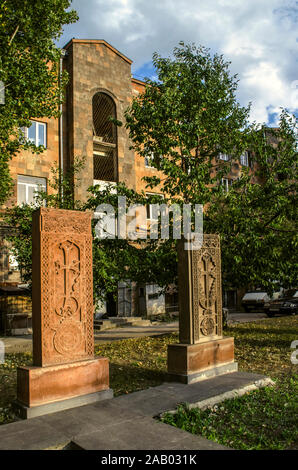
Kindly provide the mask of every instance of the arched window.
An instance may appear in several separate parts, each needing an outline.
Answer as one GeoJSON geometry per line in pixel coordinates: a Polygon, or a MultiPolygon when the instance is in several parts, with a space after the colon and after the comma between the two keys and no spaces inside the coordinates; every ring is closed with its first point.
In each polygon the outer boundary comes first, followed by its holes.
{"type": "Polygon", "coordinates": [[[111,118],[116,118],[116,107],[112,98],[106,94],[99,92],[94,95],[92,101],[93,125],[93,143],[94,165],[94,180],[117,182],[117,129],[115,124],[111,120],[111,118]]]}

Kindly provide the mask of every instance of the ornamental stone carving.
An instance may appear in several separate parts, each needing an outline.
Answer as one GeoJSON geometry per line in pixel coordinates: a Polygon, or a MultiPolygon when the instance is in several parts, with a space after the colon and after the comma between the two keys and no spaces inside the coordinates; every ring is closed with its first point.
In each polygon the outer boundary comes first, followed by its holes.
{"type": "Polygon", "coordinates": [[[190,344],[222,337],[222,307],[221,274],[220,241],[218,235],[208,234],[204,234],[202,249],[190,251],[184,250],[184,242],[181,241],[178,248],[179,293],[180,327],[180,342],[190,344]]]}
{"type": "Polygon", "coordinates": [[[34,213],[33,228],[33,233],[35,249],[33,253],[33,323],[34,365],[45,366],[72,362],[92,358],[94,353],[93,326],[92,258],[91,215],[87,213],[42,208],[34,213]]]}

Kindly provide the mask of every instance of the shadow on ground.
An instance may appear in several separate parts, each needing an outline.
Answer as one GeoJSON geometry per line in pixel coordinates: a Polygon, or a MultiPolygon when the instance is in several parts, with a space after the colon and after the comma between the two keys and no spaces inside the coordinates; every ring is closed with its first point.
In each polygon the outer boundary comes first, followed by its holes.
{"type": "Polygon", "coordinates": [[[110,386],[114,392],[114,396],[131,393],[135,391],[143,390],[150,387],[154,387],[162,384],[166,378],[166,373],[161,371],[157,371],[153,369],[123,365],[120,365],[116,363],[110,362],[110,386]]]}

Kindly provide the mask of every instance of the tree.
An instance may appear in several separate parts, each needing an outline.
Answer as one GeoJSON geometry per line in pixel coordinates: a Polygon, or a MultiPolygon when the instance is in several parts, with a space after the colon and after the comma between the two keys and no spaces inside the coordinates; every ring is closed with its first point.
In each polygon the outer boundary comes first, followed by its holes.
{"type": "Polygon", "coordinates": [[[163,190],[178,204],[182,197],[185,202],[206,204],[210,199],[211,193],[210,187],[220,180],[224,173],[222,170],[213,175],[214,160],[220,152],[228,154],[238,160],[245,147],[245,141],[249,128],[248,124],[249,108],[241,107],[237,102],[235,94],[237,87],[237,76],[231,76],[229,72],[229,63],[224,61],[223,56],[215,55],[211,56],[208,49],[180,43],[180,47],[174,49],[173,58],[161,58],[156,52],[153,56],[153,62],[158,77],[156,81],[148,80],[145,93],[134,98],[132,104],[125,113],[126,125],[135,150],[142,156],[153,154],[152,166],[162,170],[165,178],[151,177],[146,179],[149,186],[154,187],[158,184],[162,184],[163,190]]]}
{"type": "Polygon", "coordinates": [[[30,118],[59,117],[59,105],[62,100],[62,93],[67,77],[65,73],[60,77],[59,68],[60,49],[54,45],[54,40],[58,39],[62,32],[62,26],[77,21],[77,16],[74,10],[66,11],[71,4],[70,0],[15,0],[4,0],[0,6],[0,80],[5,84],[5,105],[0,105],[0,205],[2,205],[10,194],[11,180],[9,173],[9,160],[17,154],[22,148],[30,148],[36,152],[43,151],[42,147],[36,148],[33,144],[24,141],[20,127],[30,127],[30,118]]]}
{"type": "Polygon", "coordinates": [[[240,107],[236,100],[237,76],[230,76],[228,63],[220,55],[211,56],[206,48],[180,43],[180,47],[174,49],[173,58],[163,58],[154,53],[153,60],[158,80],[147,80],[145,93],[135,98],[126,113],[126,125],[135,150],[143,157],[149,154],[153,155],[152,166],[163,171],[163,177],[145,177],[148,187],[153,188],[158,185],[169,196],[171,203],[199,203],[204,205],[204,232],[220,233],[222,241],[223,277],[225,287],[263,286],[272,291],[276,284],[291,285],[297,277],[294,261],[297,239],[295,235],[295,206],[297,171],[297,121],[289,116],[286,112],[282,112],[279,129],[268,132],[264,126],[248,125],[249,108],[240,107]],[[242,167],[239,178],[227,195],[220,183],[221,178],[229,173],[234,164],[239,165],[240,155],[248,148],[251,152],[251,162],[254,166],[254,172],[242,167]],[[229,154],[229,163],[216,160],[219,153],[229,154]]]}
{"type": "MultiPolygon", "coordinates": [[[[144,93],[133,99],[132,104],[125,112],[126,124],[135,151],[142,157],[153,155],[152,166],[163,171],[163,179],[156,177],[145,178],[149,187],[153,188],[161,184],[166,199],[159,201],[128,189],[123,184],[113,188],[118,193],[113,195],[108,188],[103,192],[93,188],[86,207],[94,210],[99,204],[108,203],[117,209],[117,195],[126,195],[128,204],[136,203],[143,204],[159,202],[182,205],[183,203],[202,204],[210,203],[212,196],[212,189],[229,170],[225,165],[217,173],[213,172],[214,159],[220,152],[232,154],[235,159],[239,159],[249,134],[248,118],[249,108],[240,107],[236,100],[237,77],[229,74],[228,65],[221,56],[216,55],[212,58],[207,48],[190,46],[181,43],[181,47],[174,49],[174,59],[164,59],[154,53],[153,61],[158,77],[157,81],[149,80],[144,93]]],[[[144,243],[135,244],[128,240],[101,240],[94,238],[95,251],[94,263],[98,263],[98,268],[94,270],[96,288],[110,289],[115,291],[120,280],[132,280],[142,283],[149,282],[157,284],[163,288],[177,280],[176,240],[148,240],[144,243]]],[[[118,121],[114,120],[115,124],[119,125],[118,121]]]]}
{"type": "MultiPolygon", "coordinates": [[[[175,243],[170,239],[160,243],[159,239],[137,240],[133,242],[129,239],[118,239],[100,238],[96,236],[95,227],[98,221],[93,218],[93,274],[95,299],[105,299],[108,294],[115,294],[118,289],[118,283],[131,281],[142,284],[147,283],[157,284],[163,289],[177,279],[177,261],[175,243]]],[[[98,186],[89,188],[90,195],[83,209],[95,211],[100,204],[110,204],[118,216],[118,196],[125,196],[127,205],[139,204],[144,206],[151,203],[162,203],[167,202],[158,195],[148,197],[143,193],[138,194],[132,189],[127,188],[123,182],[103,190],[98,186]]]]}
{"type": "Polygon", "coordinates": [[[297,283],[297,249],[298,243],[297,226],[297,118],[283,110],[280,116],[279,128],[274,129],[263,126],[255,126],[250,135],[250,148],[253,152],[255,169],[253,173],[249,171],[243,172],[241,178],[234,183],[227,194],[214,194],[207,211],[206,224],[207,231],[221,233],[222,247],[223,276],[226,287],[261,286],[270,292],[282,286],[286,288],[293,286],[297,283]]]}

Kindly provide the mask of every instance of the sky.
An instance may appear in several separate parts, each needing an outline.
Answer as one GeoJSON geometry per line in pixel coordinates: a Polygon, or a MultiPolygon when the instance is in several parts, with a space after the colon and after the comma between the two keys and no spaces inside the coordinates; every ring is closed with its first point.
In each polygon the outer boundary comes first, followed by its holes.
{"type": "Polygon", "coordinates": [[[230,69],[233,74],[237,73],[239,80],[237,99],[243,107],[252,101],[251,120],[273,126],[277,124],[281,106],[286,108],[291,112],[298,115],[298,1],[292,0],[73,0],[72,6],[77,12],[80,19],[76,24],[66,26],[58,46],[63,47],[71,38],[92,39],[104,39],[133,61],[132,72],[136,78],[153,77],[155,73],[151,62],[153,53],[157,52],[164,57],[170,56],[174,48],[181,41],[207,47],[214,53],[223,54],[226,60],[231,61],[230,69]]]}

